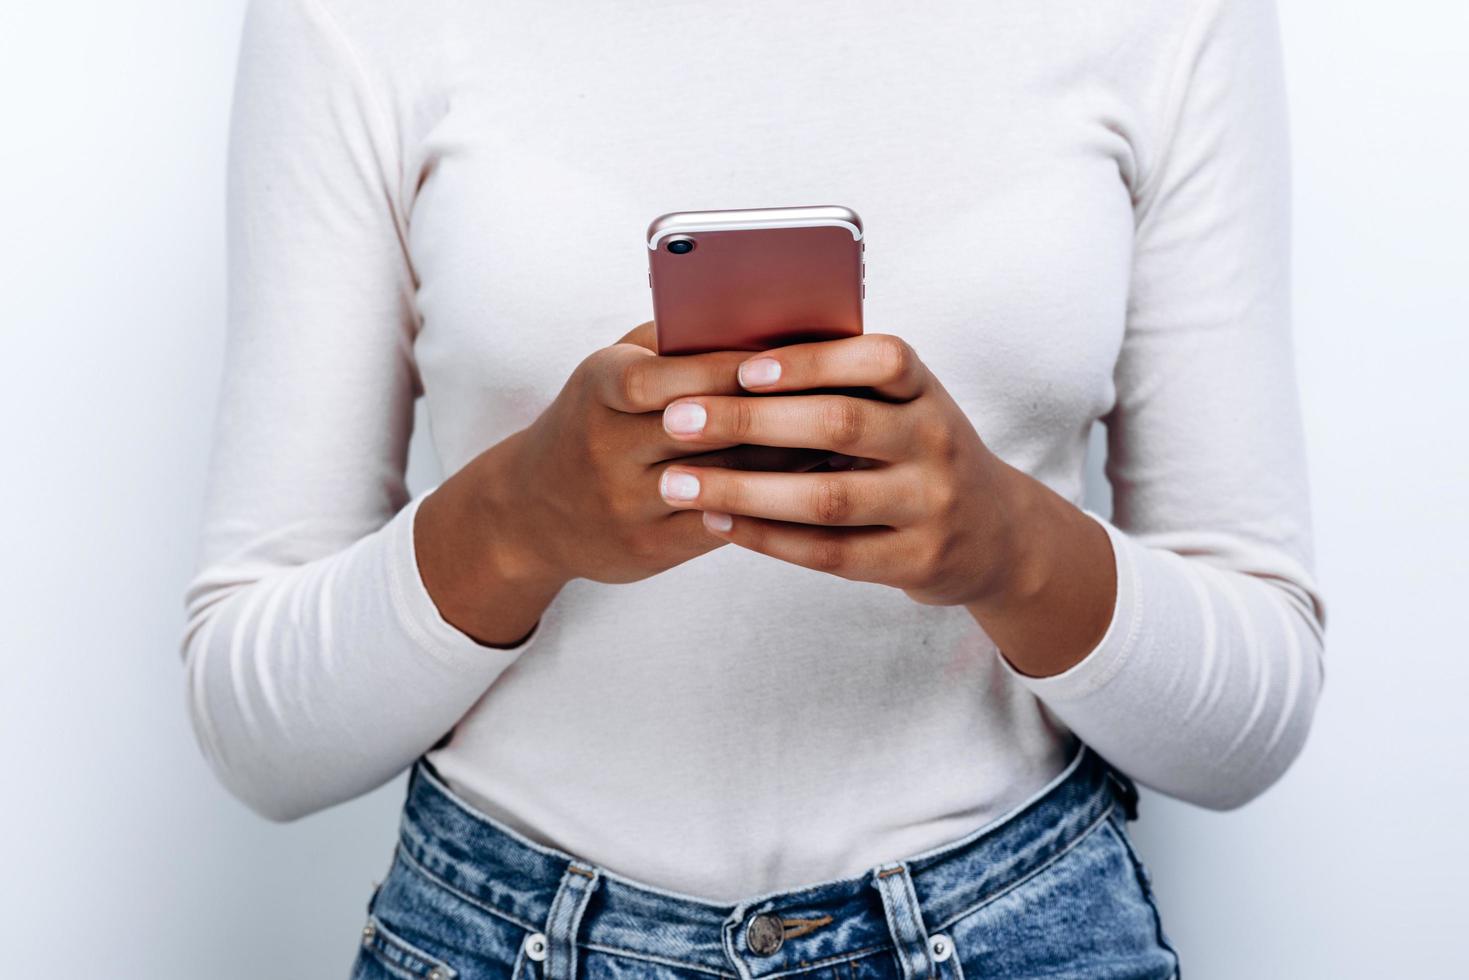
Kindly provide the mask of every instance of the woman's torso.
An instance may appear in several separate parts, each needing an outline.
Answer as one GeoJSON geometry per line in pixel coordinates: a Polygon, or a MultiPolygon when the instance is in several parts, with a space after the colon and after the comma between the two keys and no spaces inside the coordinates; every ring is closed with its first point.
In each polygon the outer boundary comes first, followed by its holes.
{"type": "MultiPolygon", "coordinates": [[[[476,4],[455,0],[415,4],[338,1],[343,29],[384,91],[382,110],[400,136],[409,251],[422,323],[414,348],[435,445],[446,473],[531,421],[582,357],[651,316],[642,229],[666,210],[837,203],[856,208],[867,226],[867,329],[910,340],[999,455],[1079,503],[1088,429],[1111,406],[1113,365],[1124,331],[1133,227],[1133,174],[1154,145],[1183,14],[1158,4],[945,3],[912,7],[867,3],[476,4]]],[[[1040,787],[1063,767],[1069,736],[1003,670],[993,645],[964,609],[918,606],[897,590],[842,580],[727,547],[636,585],[570,584],[546,613],[533,646],[496,681],[431,759],[457,792],[528,836],[659,887],[720,901],[832,878],[958,838],[1040,787]]]]}

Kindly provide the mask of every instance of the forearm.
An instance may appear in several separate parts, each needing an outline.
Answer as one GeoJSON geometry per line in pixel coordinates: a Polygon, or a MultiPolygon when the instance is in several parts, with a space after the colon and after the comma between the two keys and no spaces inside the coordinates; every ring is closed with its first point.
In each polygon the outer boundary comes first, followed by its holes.
{"type": "Polygon", "coordinates": [[[1296,595],[1287,586],[1300,572],[1283,566],[1270,575],[1270,563],[1280,558],[1261,551],[1250,564],[1264,570],[1253,574],[1212,565],[1136,541],[1072,505],[1035,480],[1011,470],[1004,510],[1011,524],[1009,569],[989,597],[967,606],[1018,677],[1078,736],[1140,781],[1182,799],[1219,809],[1242,805],[1272,783],[1297,755],[1307,734],[1321,684],[1321,634],[1306,594],[1296,595]]]}
{"type": "Polygon", "coordinates": [[[1036,479],[996,459],[1000,519],[996,528],[997,550],[1006,556],[994,585],[965,606],[1013,666],[1024,675],[1041,677],[1062,673],[1086,656],[1098,643],[1110,621],[1116,598],[1115,562],[1105,530],[1091,518],[1036,479]]]}
{"type": "Polygon", "coordinates": [[[223,783],[257,812],[275,819],[291,819],[364,793],[395,775],[448,731],[524,648],[503,651],[484,648],[446,623],[437,613],[414,569],[412,504],[383,527],[336,554],[304,564],[264,568],[258,552],[247,565],[220,561],[205,569],[190,589],[190,622],[185,644],[191,718],[205,755],[223,783]]]}
{"type": "MultiPolygon", "coordinates": [[[[1222,548],[1211,561],[1151,545],[1095,518],[1112,540],[1117,559],[1118,595],[1113,620],[1100,643],[1072,668],[1053,677],[1017,677],[1075,734],[1140,782],[1173,796],[1216,809],[1238,806],[1257,796],[1285,771],[1303,746],[1323,682],[1322,633],[1308,592],[1291,584],[1304,576],[1287,561],[1262,549],[1231,557],[1235,568],[1221,567],[1222,548]]],[[[1191,549],[1202,555],[1211,542],[1195,535],[1191,549]]]]}

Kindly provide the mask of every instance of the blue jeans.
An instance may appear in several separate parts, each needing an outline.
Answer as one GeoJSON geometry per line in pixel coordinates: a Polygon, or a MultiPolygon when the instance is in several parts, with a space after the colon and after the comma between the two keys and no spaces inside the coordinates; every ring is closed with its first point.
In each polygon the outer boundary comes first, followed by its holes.
{"type": "Polygon", "coordinates": [[[1125,825],[1137,798],[1132,784],[1084,747],[1056,780],[1011,814],[939,849],[872,868],[862,875],[723,905],[676,896],[528,840],[463,803],[421,759],[412,772],[396,854],[389,875],[372,895],[352,978],[356,980],[510,978],[514,980],[757,978],[789,976],[810,980],[978,980],[982,978],[1174,978],[1178,960],[1164,936],[1146,872],[1128,841],[1125,825]]]}

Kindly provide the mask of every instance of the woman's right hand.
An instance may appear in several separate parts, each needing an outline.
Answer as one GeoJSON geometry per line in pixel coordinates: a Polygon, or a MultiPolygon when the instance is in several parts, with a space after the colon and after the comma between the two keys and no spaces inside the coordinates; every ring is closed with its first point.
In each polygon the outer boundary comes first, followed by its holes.
{"type": "Polygon", "coordinates": [[[531,425],[480,454],[421,502],[414,529],[419,569],[427,590],[447,622],[486,645],[510,647],[525,637],[562,586],[574,577],[619,584],[649,577],[724,544],[704,529],[699,512],[675,510],[662,501],[657,482],[671,459],[740,468],[787,469],[806,457],[799,452],[672,439],[662,428],[662,409],[679,397],[701,394],[740,394],[736,366],[750,355],[734,351],[661,358],[652,352],[651,323],[645,323],[617,343],[593,353],[577,366],[556,399],[531,425]]]}

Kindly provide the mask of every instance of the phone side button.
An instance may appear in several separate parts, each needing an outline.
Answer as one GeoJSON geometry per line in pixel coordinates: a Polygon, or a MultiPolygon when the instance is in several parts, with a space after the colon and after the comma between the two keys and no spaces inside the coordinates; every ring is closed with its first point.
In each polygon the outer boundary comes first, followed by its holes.
{"type": "Polygon", "coordinates": [[[648,284],[650,289],[652,288],[651,277],[651,271],[649,271],[647,275],[648,277],[648,284]]]}

